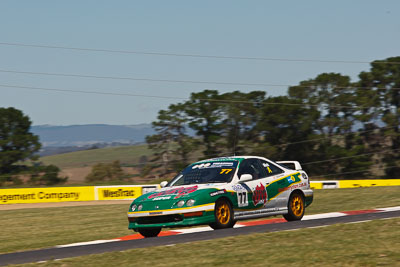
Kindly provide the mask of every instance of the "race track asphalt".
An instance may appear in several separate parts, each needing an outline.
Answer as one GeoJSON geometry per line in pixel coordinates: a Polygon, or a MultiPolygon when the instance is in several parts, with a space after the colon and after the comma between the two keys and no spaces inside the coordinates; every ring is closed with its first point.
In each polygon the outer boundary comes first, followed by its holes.
{"type": "Polygon", "coordinates": [[[4,254],[0,254],[0,266],[11,264],[16,264],[29,263],[49,260],[54,259],[59,259],[116,251],[122,251],[130,249],[141,248],[155,246],[161,246],[205,240],[255,233],[268,232],[277,232],[281,231],[315,227],[327,226],[329,225],[364,221],[400,217],[400,210],[376,213],[369,213],[329,218],[271,224],[260,225],[211,231],[159,237],[97,244],[91,245],[78,246],[57,248],[57,247],[28,251],[4,254]]]}

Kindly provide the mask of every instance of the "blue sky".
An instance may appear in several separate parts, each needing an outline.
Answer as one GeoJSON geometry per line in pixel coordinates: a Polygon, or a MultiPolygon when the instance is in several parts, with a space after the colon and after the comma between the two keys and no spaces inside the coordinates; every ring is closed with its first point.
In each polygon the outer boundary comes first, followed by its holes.
{"type": "MultiPolygon", "coordinates": [[[[167,53],[267,58],[355,61],[365,62],[400,55],[400,0],[305,1],[108,1],[59,1],[39,1],[2,0],[0,4],[0,43],[10,43],[167,53]]],[[[286,94],[287,87],[178,83],[49,76],[0,72],[0,107],[16,107],[29,116],[35,125],[48,124],[59,125],[103,123],[108,124],[128,124],[149,123],[155,119],[159,110],[167,108],[170,103],[182,102],[177,98],[188,98],[190,93],[212,88],[221,92],[263,90],[273,96],[286,94]],[[20,86],[143,95],[170,96],[178,99],[164,99],[60,92],[15,88],[10,86],[20,86]]],[[[293,85],[324,72],[337,72],[351,76],[355,81],[359,72],[369,70],[369,64],[263,61],[163,56],[66,50],[0,45],[0,70],[7,71],[39,72],[152,79],[293,85]]]]}

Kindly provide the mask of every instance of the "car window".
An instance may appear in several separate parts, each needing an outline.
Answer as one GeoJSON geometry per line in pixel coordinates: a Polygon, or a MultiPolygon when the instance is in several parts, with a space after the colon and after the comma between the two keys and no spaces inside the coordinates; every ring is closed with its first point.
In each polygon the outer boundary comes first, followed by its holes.
{"type": "Polygon", "coordinates": [[[258,159],[246,159],[242,161],[239,167],[238,175],[239,179],[241,175],[246,174],[251,174],[253,178],[253,180],[266,177],[267,175],[264,169],[260,164],[258,159]]]}
{"type": "Polygon", "coordinates": [[[230,182],[236,169],[237,161],[216,161],[210,162],[199,163],[191,165],[186,168],[171,181],[167,186],[187,185],[194,184],[219,183],[225,183],[230,182]]]}
{"type": "Polygon", "coordinates": [[[271,163],[264,160],[260,160],[260,162],[268,177],[269,176],[279,174],[284,172],[283,170],[274,164],[271,163]]]}

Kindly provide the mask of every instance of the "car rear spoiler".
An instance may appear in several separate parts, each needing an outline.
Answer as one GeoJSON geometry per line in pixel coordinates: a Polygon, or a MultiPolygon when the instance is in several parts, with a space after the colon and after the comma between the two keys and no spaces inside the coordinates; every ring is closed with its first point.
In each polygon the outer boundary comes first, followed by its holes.
{"type": "Polygon", "coordinates": [[[302,170],[302,168],[299,162],[297,161],[277,161],[278,164],[286,165],[287,164],[292,164],[294,165],[294,169],[297,170],[302,170]]]}

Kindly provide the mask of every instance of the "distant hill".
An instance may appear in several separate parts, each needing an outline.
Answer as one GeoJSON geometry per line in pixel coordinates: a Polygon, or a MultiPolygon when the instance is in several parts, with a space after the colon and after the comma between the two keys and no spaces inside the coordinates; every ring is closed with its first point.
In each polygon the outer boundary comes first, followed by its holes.
{"type": "Polygon", "coordinates": [[[142,145],[138,145],[115,147],[110,147],[98,149],[93,149],[81,151],[77,151],[63,154],[54,155],[41,157],[39,160],[46,164],[54,164],[61,168],[75,168],[87,166],[102,162],[111,162],[117,160],[119,160],[121,164],[126,165],[139,164],[144,163],[140,161],[147,161],[147,157],[151,157],[152,151],[148,149],[147,145],[143,144],[142,145]]]}
{"type": "Polygon", "coordinates": [[[150,124],[128,125],[117,125],[95,124],[89,124],[87,125],[81,125],[59,126],[47,125],[31,126],[31,132],[39,136],[43,147],[85,147],[97,144],[118,145],[126,145],[137,144],[145,142],[145,137],[155,133],[150,124]]]}

